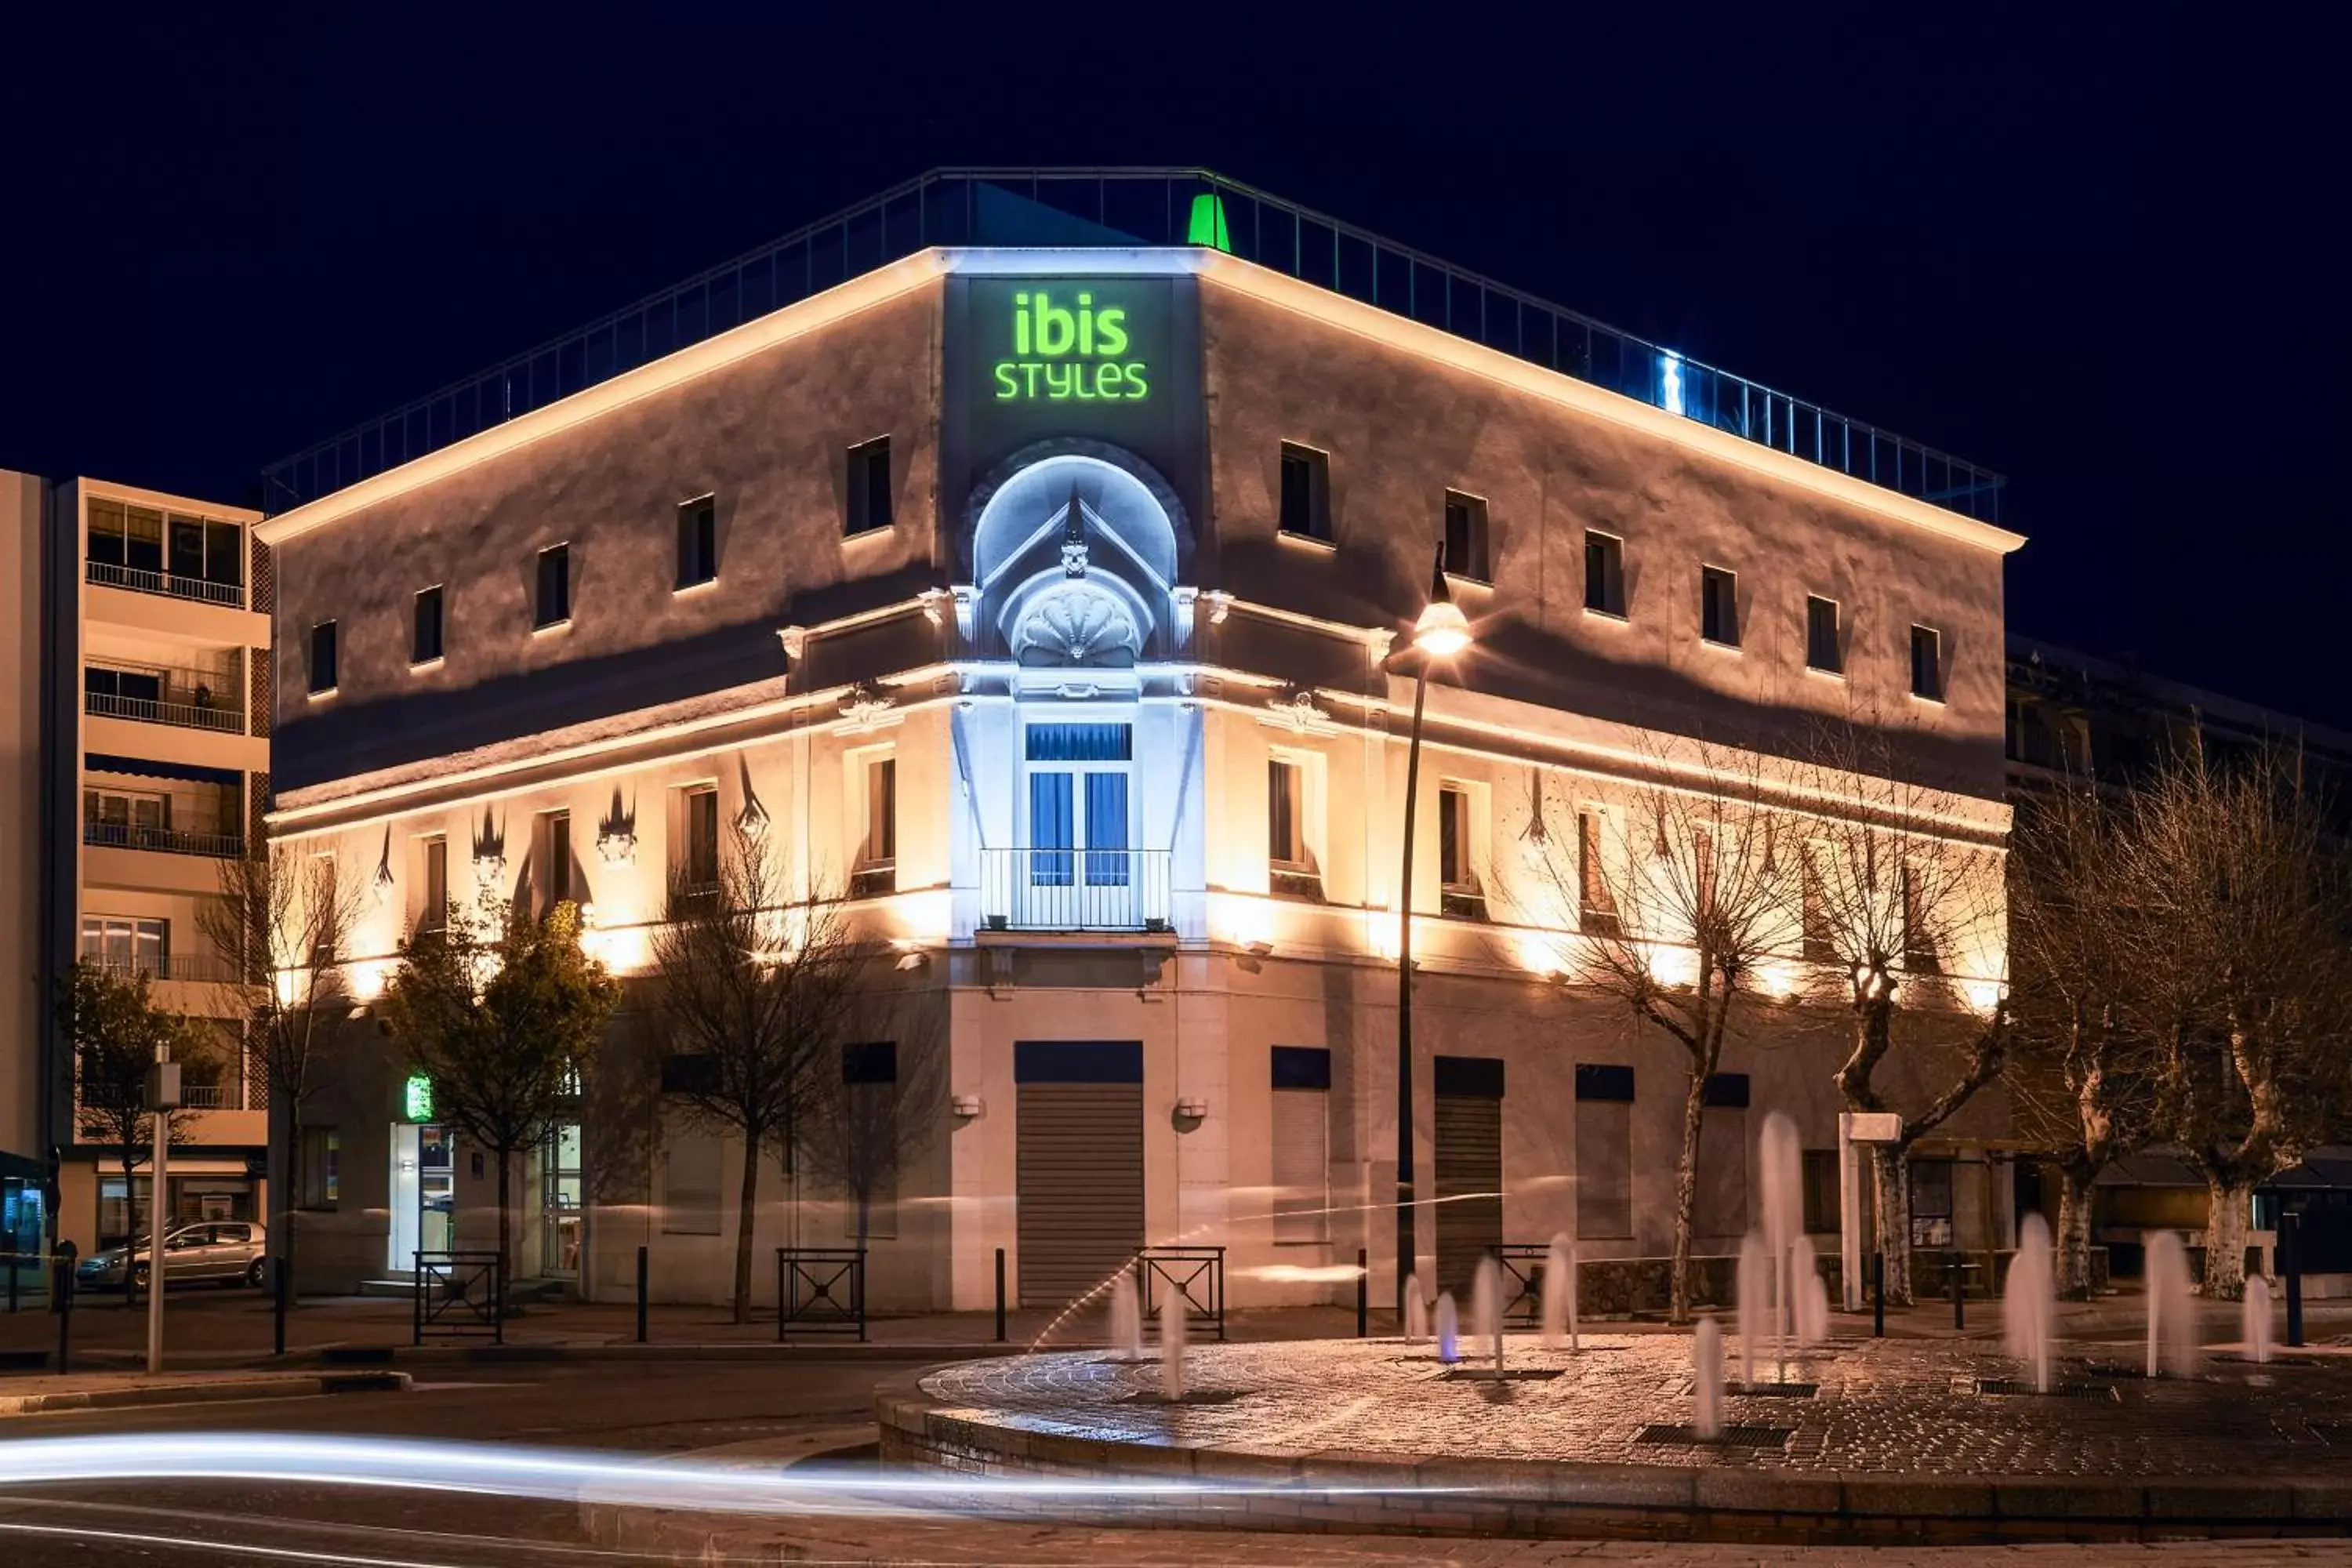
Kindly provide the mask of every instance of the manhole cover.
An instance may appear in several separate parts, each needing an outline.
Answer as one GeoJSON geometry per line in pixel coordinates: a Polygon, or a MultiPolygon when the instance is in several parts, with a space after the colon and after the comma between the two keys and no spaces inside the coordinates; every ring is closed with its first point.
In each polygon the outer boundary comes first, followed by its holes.
{"type": "Polygon", "coordinates": [[[1819,1384],[1811,1383],[1765,1383],[1747,1384],[1732,1381],[1726,1384],[1726,1394],[1751,1396],[1810,1398],[1815,1396],[1819,1384]]]}
{"type": "Polygon", "coordinates": [[[2081,1383],[2055,1383],[2047,1390],[2039,1389],[2031,1380],[2007,1379],[1977,1379],[1974,1391],[1985,1395],[2067,1398],[2115,1401],[2119,1397],[2115,1389],[2103,1384],[2081,1383]]]}
{"type": "Polygon", "coordinates": [[[1561,1369],[1526,1367],[1507,1367],[1498,1374],[1494,1368],[1458,1364],[1442,1374],[1444,1381],[1492,1383],[1496,1382],[1540,1381],[1555,1379],[1561,1375],[1561,1369]]]}
{"type": "Polygon", "coordinates": [[[1638,1444],[1716,1446],[1764,1448],[1782,1447],[1794,1429],[1753,1425],[1725,1426],[1717,1438],[1702,1438],[1691,1424],[1651,1424],[1643,1427],[1634,1439],[1638,1444]]]}

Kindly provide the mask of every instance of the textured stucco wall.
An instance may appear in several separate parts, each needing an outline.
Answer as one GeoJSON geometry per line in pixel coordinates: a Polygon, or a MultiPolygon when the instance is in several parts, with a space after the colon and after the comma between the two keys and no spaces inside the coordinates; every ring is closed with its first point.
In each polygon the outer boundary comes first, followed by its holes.
{"type": "Polygon", "coordinates": [[[39,1144],[40,1057],[37,1034],[40,921],[41,707],[45,691],[42,650],[42,482],[36,477],[0,469],[0,621],[5,621],[0,647],[0,1152],[30,1160],[44,1154],[39,1144]]]}

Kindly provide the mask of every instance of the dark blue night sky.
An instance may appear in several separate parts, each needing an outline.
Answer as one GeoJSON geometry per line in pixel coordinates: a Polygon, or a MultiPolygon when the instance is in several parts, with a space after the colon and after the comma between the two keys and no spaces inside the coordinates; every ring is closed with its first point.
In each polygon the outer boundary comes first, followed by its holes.
{"type": "Polygon", "coordinates": [[[257,495],[259,465],[930,166],[951,163],[1202,163],[1788,391],[2008,473],[2002,518],[2035,541],[2010,567],[2011,627],[2312,716],[2352,725],[2345,653],[2352,361],[2343,214],[2351,140],[2334,74],[2346,40],[2290,14],[2152,7],[1852,11],[1749,5],[1730,7],[1336,8],[796,7],[234,6],[1,21],[0,466],[103,476],[237,501],[257,495]]]}

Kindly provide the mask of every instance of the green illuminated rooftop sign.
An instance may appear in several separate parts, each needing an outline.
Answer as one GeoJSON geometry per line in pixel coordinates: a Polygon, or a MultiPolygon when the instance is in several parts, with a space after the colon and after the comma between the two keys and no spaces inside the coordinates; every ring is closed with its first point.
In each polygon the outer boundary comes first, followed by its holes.
{"type": "Polygon", "coordinates": [[[416,1123],[431,1122],[434,1115],[434,1097],[432,1080],[425,1074],[414,1074],[404,1080],[403,1097],[403,1113],[405,1121],[416,1123]]]}
{"type": "Polygon", "coordinates": [[[1148,364],[1129,356],[1131,345],[1127,307],[1082,289],[1060,301],[1045,287],[1013,293],[1011,321],[1011,355],[993,363],[994,397],[999,401],[1101,402],[1140,401],[1149,395],[1148,364]]]}

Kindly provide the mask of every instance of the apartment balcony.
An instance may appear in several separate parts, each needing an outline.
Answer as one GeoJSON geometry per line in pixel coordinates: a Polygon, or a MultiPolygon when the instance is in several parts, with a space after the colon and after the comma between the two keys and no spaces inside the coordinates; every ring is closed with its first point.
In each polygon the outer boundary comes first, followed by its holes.
{"type": "Polygon", "coordinates": [[[982,932],[1139,934],[1173,939],[1171,886],[1173,852],[1162,849],[1035,847],[980,849],[982,932]]]}
{"type": "Polygon", "coordinates": [[[245,982],[235,963],[208,953],[190,955],[168,954],[121,961],[92,959],[86,954],[82,962],[112,975],[126,977],[144,976],[153,982],[166,984],[236,984],[245,982]]]}
{"type": "Polygon", "coordinates": [[[220,581],[92,559],[87,562],[87,581],[95,584],[241,609],[247,605],[247,590],[242,583],[220,581]]]}
{"type": "Polygon", "coordinates": [[[85,691],[85,711],[89,715],[207,731],[220,733],[242,734],[246,727],[242,704],[223,702],[197,695],[192,687],[167,688],[165,697],[151,697],[91,690],[85,691]]]}
{"type": "Polygon", "coordinates": [[[246,841],[242,834],[214,831],[189,830],[121,823],[86,822],[82,839],[86,846],[153,851],[162,853],[232,859],[244,855],[246,841]]]}

